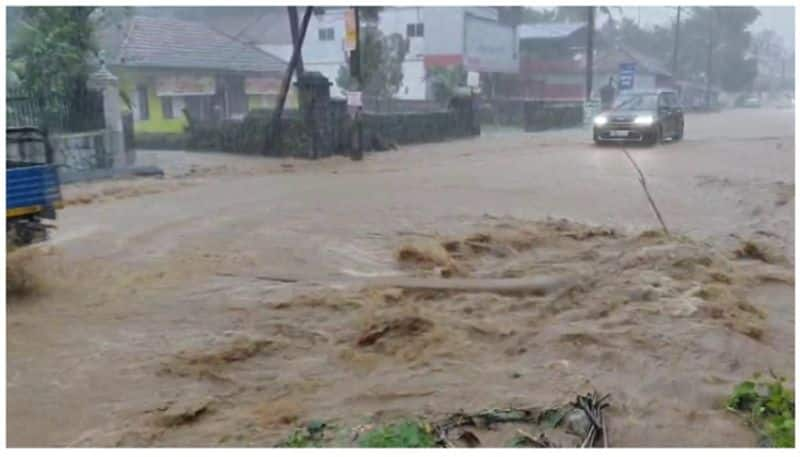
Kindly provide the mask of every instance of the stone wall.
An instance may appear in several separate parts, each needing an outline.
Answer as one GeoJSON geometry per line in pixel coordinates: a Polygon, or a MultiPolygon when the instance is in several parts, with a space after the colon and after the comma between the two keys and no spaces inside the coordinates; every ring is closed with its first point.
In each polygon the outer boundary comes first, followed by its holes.
{"type": "Polygon", "coordinates": [[[106,130],[68,134],[59,134],[50,136],[50,141],[54,151],[55,162],[64,170],[76,172],[100,169],[113,168],[113,156],[108,152],[106,134],[106,130]]]}
{"type": "Polygon", "coordinates": [[[579,101],[524,100],[518,99],[497,99],[486,103],[481,108],[480,113],[481,123],[519,127],[529,131],[537,131],[578,126],[583,123],[583,104],[579,101]]]}
{"type": "MultiPolygon", "coordinates": [[[[448,110],[429,112],[384,114],[366,113],[362,115],[362,132],[365,151],[389,149],[392,145],[443,141],[449,139],[480,135],[480,128],[470,99],[455,99],[448,110]]],[[[332,101],[326,104],[315,105],[311,116],[304,119],[299,111],[288,111],[284,113],[280,146],[270,146],[267,155],[316,158],[339,154],[348,154],[357,144],[357,132],[355,124],[349,117],[344,101],[332,101]],[[307,119],[311,119],[312,125],[308,125],[307,119]]],[[[267,110],[258,110],[250,112],[243,121],[230,120],[217,124],[197,122],[192,122],[184,135],[141,136],[137,134],[136,141],[137,147],[157,149],[184,149],[202,151],[217,151],[250,154],[261,154],[266,140],[272,112],[267,110]]]]}

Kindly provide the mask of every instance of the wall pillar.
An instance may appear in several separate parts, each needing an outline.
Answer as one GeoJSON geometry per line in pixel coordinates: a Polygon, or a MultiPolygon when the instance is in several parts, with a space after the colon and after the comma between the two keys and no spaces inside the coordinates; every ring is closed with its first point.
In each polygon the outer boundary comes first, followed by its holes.
{"type": "Polygon", "coordinates": [[[89,89],[101,92],[103,97],[103,105],[106,130],[105,140],[106,150],[110,156],[112,168],[122,168],[133,165],[135,161],[135,150],[131,148],[129,152],[125,150],[122,117],[121,102],[119,92],[119,80],[107,69],[101,51],[101,66],[99,70],[90,75],[87,85],[89,89]]]}

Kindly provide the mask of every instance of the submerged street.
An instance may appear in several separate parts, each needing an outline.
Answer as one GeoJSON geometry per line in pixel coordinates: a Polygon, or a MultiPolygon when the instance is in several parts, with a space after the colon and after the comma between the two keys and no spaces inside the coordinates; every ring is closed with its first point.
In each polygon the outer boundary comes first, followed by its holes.
{"type": "Polygon", "coordinates": [[[537,133],[486,127],[478,139],[409,146],[368,156],[360,163],[340,156],[313,162],[206,153],[139,151],[139,163],[163,167],[166,178],[76,184],[64,187],[66,202],[50,241],[23,253],[25,262],[39,265],[34,294],[9,298],[7,313],[7,433],[9,446],[186,445],[272,445],[312,418],[349,426],[370,417],[432,415],[516,404],[547,406],[595,389],[612,394],[608,416],[615,446],[754,446],[757,437],[722,405],[734,385],[757,371],[773,370],[791,378],[794,371],[794,111],[768,108],[687,115],[684,141],[627,149],[645,174],[651,194],[675,239],[644,247],[635,236],[660,227],[631,165],[618,146],[595,147],[588,129],[570,129],[537,133]],[[376,287],[375,294],[358,292],[358,280],[421,274],[398,264],[394,252],[412,237],[459,237],[549,219],[612,228],[620,238],[561,241],[548,227],[501,259],[457,259],[473,276],[493,277],[493,267],[539,273],[549,270],[600,276],[566,307],[560,301],[486,293],[395,297],[395,289],[376,287]],[[748,303],[763,312],[755,331],[745,311],[731,311],[724,323],[702,313],[703,303],[718,299],[692,291],[706,286],[703,267],[728,277],[722,296],[738,300],[746,290],[748,303]],[[412,315],[426,325],[371,349],[354,344],[364,328],[412,315]],[[733,252],[749,240],[769,249],[767,261],[737,260],[733,252]],[[663,276],[684,257],[714,259],[682,275],[663,276]],[[663,290],[650,300],[635,292],[646,281],[663,290]],[[167,423],[158,418],[172,410],[190,411],[167,423]],[[618,275],[607,268],[623,264],[631,267],[618,275]],[[669,311],[690,302],[689,311],[669,311]]]}

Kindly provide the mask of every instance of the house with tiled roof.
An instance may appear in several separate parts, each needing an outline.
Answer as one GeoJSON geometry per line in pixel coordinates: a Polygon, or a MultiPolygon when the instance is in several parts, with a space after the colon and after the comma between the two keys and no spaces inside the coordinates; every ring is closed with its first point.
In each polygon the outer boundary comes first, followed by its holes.
{"type": "Polygon", "coordinates": [[[225,119],[242,117],[251,109],[269,106],[276,96],[287,65],[286,61],[255,46],[202,23],[158,17],[134,16],[118,26],[102,31],[99,38],[106,55],[106,62],[112,72],[120,78],[120,87],[134,115],[135,130],[143,132],[180,132],[186,124],[184,108],[193,119],[225,119]]]}

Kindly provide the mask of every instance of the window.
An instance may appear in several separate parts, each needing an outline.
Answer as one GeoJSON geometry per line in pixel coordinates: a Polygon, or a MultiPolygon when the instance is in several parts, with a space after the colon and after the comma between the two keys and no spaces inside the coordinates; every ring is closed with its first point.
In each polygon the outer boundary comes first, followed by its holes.
{"type": "Polygon", "coordinates": [[[614,109],[619,110],[625,109],[632,110],[649,110],[656,109],[658,105],[659,99],[655,94],[631,94],[629,95],[624,95],[618,98],[614,106],[614,109]]]}
{"type": "Polygon", "coordinates": [[[164,119],[170,119],[174,118],[173,101],[173,97],[161,97],[162,114],[164,119]]]}
{"type": "Polygon", "coordinates": [[[136,106],[138,110],[138,120],[149,120],[149,114],[148,93],[146,85],[138,85],[136,91],[137,95],[136,106]]]}
{"type": "Polygon", "coordinates": [[[680,102],[676,93],[668,93],[667,96],[667,100],[669,104],[672,108],[680,108],[680,102]]]}
{"type": "Polygon", "coordinates": [[[424,27],[423,23],[412,23],[407,25],[407,37],[411,38],[412,37],[424,37],[424,27]]]}
{"type": "Polygon", "coordinates": [[[318,30],[319,34],[319,40],[322,41],[330,41],[334,40],[334,29],[332,28],[322,28],[318,30]]]}

